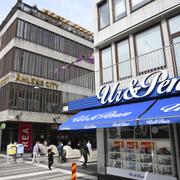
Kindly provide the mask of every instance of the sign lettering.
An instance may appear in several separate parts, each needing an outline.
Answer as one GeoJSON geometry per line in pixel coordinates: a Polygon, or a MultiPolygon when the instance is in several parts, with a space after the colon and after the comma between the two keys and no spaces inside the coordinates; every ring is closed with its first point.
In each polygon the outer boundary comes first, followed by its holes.
{"type": "Polygon", "coordinates": [[[160,70],[152,73],[143,78],[142,82],[139,82],[139,80],[135,79],[130,82],[129,87],[128,89],[122,90],[120,88],[120,82],[116,83],[112,88],[110,85],[105,85],[101,87],[97,94],[97,98],[101,101],[101,104],[111,103],[118,102],[125,100],[127,101],[131,99],[138,99],[146,97],[149,95],[156,89],[158,95],[166,94],[172,92],[175,88],[175,91],[180,91],[180,78],[168,79],[169,77],[168,73],[164,70],[160,70]],[[148,83],[150,79],[152,79],[150,83],[148,83]],[[143,94],[141,93],[144,92],[143,94]]]}

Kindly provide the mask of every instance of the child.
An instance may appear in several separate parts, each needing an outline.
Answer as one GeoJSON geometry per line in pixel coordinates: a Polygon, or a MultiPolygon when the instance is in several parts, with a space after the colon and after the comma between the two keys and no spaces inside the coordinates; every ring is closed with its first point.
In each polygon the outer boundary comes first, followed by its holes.
{"type": "Polygon", "coordinates": [[[50,149],[48,149],[48,164],[49,170],[52,170],[51,167],[54,162],[54,157],[52,156],[56,154],[53,152],[52,153],[52,148],[50,149]]]}

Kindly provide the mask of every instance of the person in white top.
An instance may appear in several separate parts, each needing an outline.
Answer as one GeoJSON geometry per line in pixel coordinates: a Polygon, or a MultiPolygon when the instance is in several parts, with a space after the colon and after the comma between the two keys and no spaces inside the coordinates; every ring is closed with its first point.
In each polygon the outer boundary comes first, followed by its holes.
{"type": "Polygon", "coordinates": [[[89,140],[86,145],[88,148],[90,152],[92,150],[92,146],[89,140]]]}
{"type": "Polygon", "coordinates": [[[37,163],[39,163],[38,159],[39,149],[39,141],[37,141],[33,148],[33,154],[32,163],[36,162],[35,161],[36,158],[37,163]]]}

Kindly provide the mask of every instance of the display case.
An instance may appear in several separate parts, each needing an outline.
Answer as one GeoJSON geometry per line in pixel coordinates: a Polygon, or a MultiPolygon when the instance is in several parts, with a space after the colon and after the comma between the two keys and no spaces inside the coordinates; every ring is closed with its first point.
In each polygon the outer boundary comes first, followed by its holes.
{"type": "Polygon", "coordinates": [[[167,175],[174,176],[174,172],[173,163],[171,144],[170,139],[151,139],[153,138],[145,139],[124,139],[120,138],[120,134],[119,130],[113,130],[113,136],[111,130],[110,138],[108,136],[108,144],[107,142],[108,150],[107,161],[108,166],[113,167],[132,170],[137,171],[155,173],[163,175],[167,175]],[[116,138],[111,138],[114,137],[116,138]]]}

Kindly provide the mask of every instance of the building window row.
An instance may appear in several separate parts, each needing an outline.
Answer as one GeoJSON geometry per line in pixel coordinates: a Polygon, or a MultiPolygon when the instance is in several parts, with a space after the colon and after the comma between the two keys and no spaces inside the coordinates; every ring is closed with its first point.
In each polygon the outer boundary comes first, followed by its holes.
{"type": "Polygon", "coordinates": [[[14,21],[10,26],[5,32],[1,37],[0,35],[0,50],[1,50],[13,39],[16,35],[17,21],[14,21]]]}
{"type": "Polygon", "coordinates": [[[19,19],[18,18],[17,37],[18,37],[31,42],[48,47],[49,48],[56,50],[75,57],[88,56],[92,55],[93,51],[93,49],[64,37],[47,30],[32,24],[19,19]]]}
{"type": "Polygon", "coordinates": [[[53,59],[48,57],[33,53],[29,51],[23,50],[24,49],[12,48],[0,61],[0,77],[2,77],[11,71],[15,71],[18,72],[37,76],[48,79],[56,80],[56,81],[68,83],[87,88],[94,89],[94,84],[95,78],[94,71],[91,71],[74,65],[68,64],[58,60],[53,59]]]}
{"type": "Polygon", "coordinates": [[[58,91],[50,90],[41,88],[37,89],[36,89],[33,87],[25,85],[21,85],[14,83],[10,83],[9,88],[10,88],[9,93],[10,91],[9,105],[9,109],[26,111],[39,112],[56,113],[60,113],[62,109],[62,105],[61,107],[59,106],[63,104],[62,103],[62,92],[58,91]]]}
{"type": "MultiPolygon", "coordinates": [[[[105,0],[101,2],[97,5],[98,11],[98,18],[99,30],[100,30],[110,25],[110,14],[109,1],[107,0],[105,0]]],[[[114,22],[119,20],[127,15],[126,0],[111,0],[112,4],[113,20],[114,22]]],[[[129,0],[130,7],[131,11],[133,11],[145,5],[154,0],[129,0]]]]}
{"type": "MultiPolygon", "coordinates": [[[[166,47],[164,45],[161,27],[159,24],[155,26],[150,28],[142,32],[133,35],[135,51],[135,58],[131,58],[132,49],[130,52],[130,44],[128,38],[121,41],[115,43],[115,56],[116,60],[113,65],[112,51],[112,47],[110,46],[100,50],[100,58],[101,80],[101,84],[113,82],[113,71],[115,66],[117,70],[117,79],[121,80],[129,78],[132,76],[132,61],[136,60],[135,61],[136,71],[138,75],[159,69],[162,69],[166,67],[166,58],[165,51],[166,47]]],[[[177,75],[180,75],[180,14],[168,20],[169,24],[169,31],[171,43],[172,44],[170,48],[172,52],[173,57],[172,57],[174,65],[175,70],[177,75]]]]}

